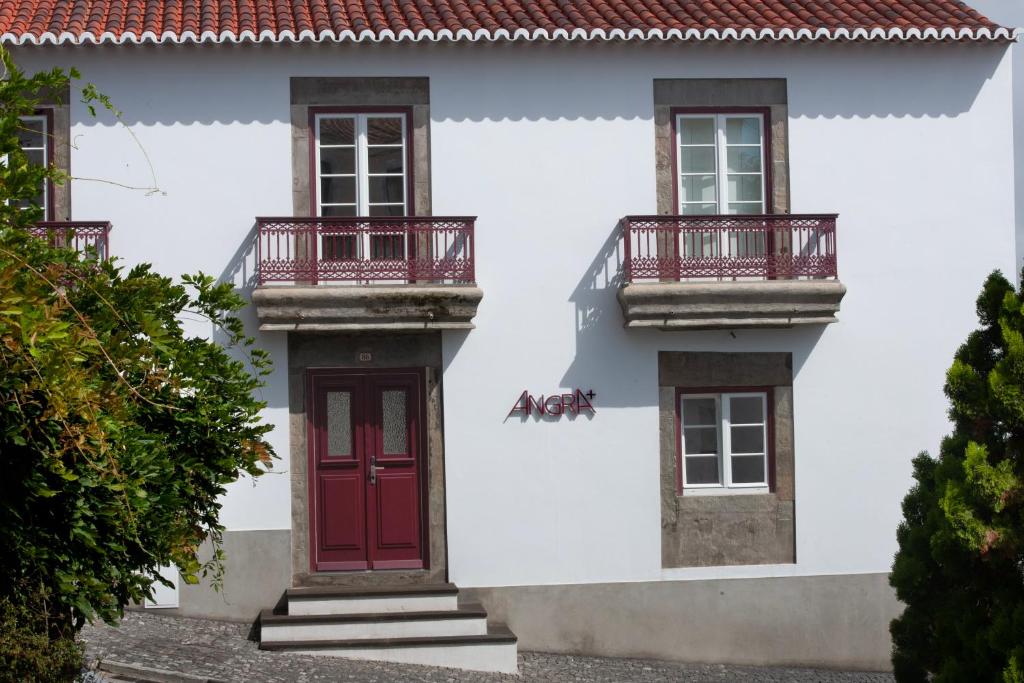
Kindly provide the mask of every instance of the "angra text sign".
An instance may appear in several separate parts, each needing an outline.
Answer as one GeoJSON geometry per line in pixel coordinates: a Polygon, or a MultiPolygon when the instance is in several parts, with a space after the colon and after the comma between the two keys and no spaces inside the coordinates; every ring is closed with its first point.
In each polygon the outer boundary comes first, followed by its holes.
{"type": "Polygon", "coordinates": [[[564,414],[577,415],[581,413],[595,414],[596,412],[591,402],[596,395],[591,389],[584,393],[581,389],[577,389],[570,393],[553,394],[546,397],[542,395],[536,397],[530,394],[528,390],[523,391],[512,408],[507,417],[511,417],[515,415],[526,416],[537,415],[541,416],[548,415],[559,416],[564,414]]]}

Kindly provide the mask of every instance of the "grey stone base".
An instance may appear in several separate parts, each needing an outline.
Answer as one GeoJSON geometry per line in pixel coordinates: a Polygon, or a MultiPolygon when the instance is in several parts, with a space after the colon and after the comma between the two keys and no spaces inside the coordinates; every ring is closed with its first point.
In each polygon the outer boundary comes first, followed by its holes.
{"type": "Polygon", "coordinates": [[[307,286],[259,286],[252,295],[262,331],[350,332],[375,331],[414,331],[474,328],[472,321],[483,295],[481,288],[468,285],[333,286],[329,285],[307,286]]]}
{"type": "Polygon", "coordinates": [[[774,280],[766,281],[656,283],[629,284],[619,289],[618,296],[627,327],[652,328],[664,330],[770,328],[785,328],[801,325],[833,323],[846,289],[840,282],[821,280],[774,280]]]}
{"type": "MultiPolygon", "coordinates": [[[[222,591],[217,592],[206,579],[194,586],[179,582],[179,608],[144,608],[148,612],[251,622],[255,620],[261,609],[273,606],[291,584],[291,532],[287,530],[258,530],[254,531],[225,531],[223,537],[223,544],[225,572],[222,591]]],[[[208,542],[201,550],[201,559],[206,560],[211,555],[208,542]]]]}
{"type": "Polygon", "coordinates": [[[520,650],[603,656],[649,658],[691,662],[777,666],[810,666],[882,671],[890,669],[888,623],[903,610],[883,574],[802,577],[468,588],[462,588],[463,599],[484,604],[490,619],[506,623],[519,638],[520,650]]]}

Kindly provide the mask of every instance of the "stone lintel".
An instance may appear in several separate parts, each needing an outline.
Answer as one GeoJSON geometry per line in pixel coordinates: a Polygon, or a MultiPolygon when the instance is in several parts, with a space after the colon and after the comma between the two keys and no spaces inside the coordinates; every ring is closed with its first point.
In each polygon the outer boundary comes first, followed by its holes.
{"type": "Polygon", "coordinates": [[[472,285],[412,285],[378,286],[287,285],[259,287],[252,295],[262,331],[352,332],[444,330],[449,329],[473,329],[472,321],[482,297],[482,290],[472,285]]]}
{"type": "Polygon", "coordinates": [[[759,328],[786,328],[802,325],[817,325],[834,323],[846,288],[841,282],[829,280],[773,280],[765,281],[642,283],[627,284],[618,291],[618,298],[624,314],[626,327],[678,330],[759,328]]]}

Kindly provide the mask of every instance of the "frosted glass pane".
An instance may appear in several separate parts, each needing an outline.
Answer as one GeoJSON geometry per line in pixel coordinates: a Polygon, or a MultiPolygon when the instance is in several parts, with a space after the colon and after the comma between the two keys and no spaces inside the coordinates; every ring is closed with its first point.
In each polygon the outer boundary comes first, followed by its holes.
{"type": "Polygon", "coordinates": [[[352,455],[352,439],[351,396],[350,392],[327,392],[327,419],[328,455],[334,455],[347,456],[352,455]]]}
{"type": "Polygon", "coordinates": [[[680,119],[681,143],[685,145],[694,144],[715,144],[715,128],[714,119],[710,117],[700,119],[688,118],[680,119]]]}
{"type": "Polygon", "coordinates": [[[406,392],[402,390],[384,390],[382,394],[382,406],[383,454],[404,454],[408,452],[407,435],[406,402],[406,392]]]}

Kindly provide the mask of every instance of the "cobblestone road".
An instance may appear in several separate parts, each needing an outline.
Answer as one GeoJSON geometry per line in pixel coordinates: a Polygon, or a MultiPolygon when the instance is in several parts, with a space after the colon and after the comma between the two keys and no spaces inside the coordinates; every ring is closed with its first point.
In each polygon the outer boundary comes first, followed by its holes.
{"type": "Polygon", "coordinates": [[[655,661],[597,658],[520,652],[521,677],[465,672],[446,669],[265,652],[258,650],[255,642],[247,638],[249,627],[240,624],[129,612],[118,629],[102,625],[85,628],[82,634],[90,660],[98,659],[230,681],[269,683],[277,682],[354,681],[373,683],[409,682],[440,683],[456,682],[476,683],[560,681],[579,683],[673,682],[692,683],[766,683],[785,682],[810,683],[892,683],[892,676],[885,674],[796,669],[756,668],[709,665],[686,665],[655,661]]]}

